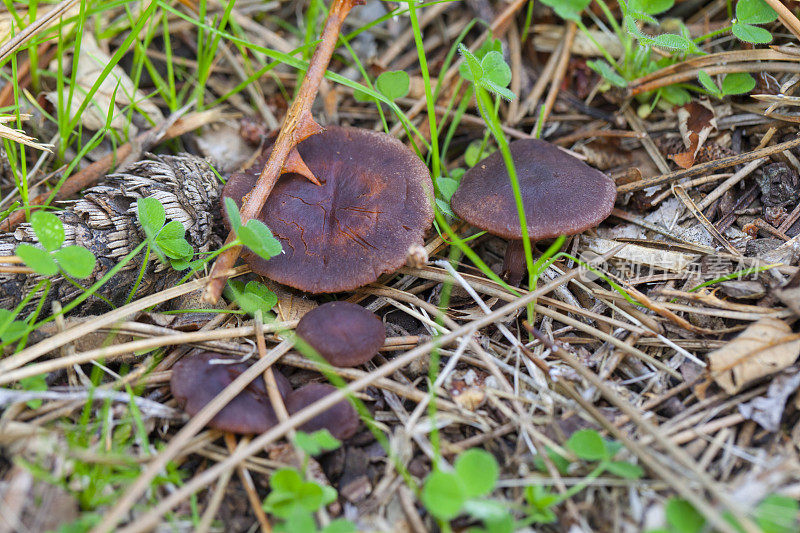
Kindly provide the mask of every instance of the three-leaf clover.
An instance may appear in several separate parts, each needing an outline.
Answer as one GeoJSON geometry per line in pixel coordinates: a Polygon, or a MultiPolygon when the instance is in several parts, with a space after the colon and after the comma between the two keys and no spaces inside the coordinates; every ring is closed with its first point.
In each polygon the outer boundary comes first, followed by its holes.
{"type": "Polygon", "coordinates": [[[511,82],[511,69],[505,61],[501,52],[494,50],[487,52],[480,60],[466,48],[463,44],[459,44],[459,50],[465,60],[459,67],[459,72],[463,78],[475,84],[508,100],[514,100],[515,94],[505,87],[511,82]]]}
{"type": "Polygon", "coordinates": [[[736,6],[735,13],[736,17],[732,24],[732,31],[734,35],[743,41],[756,44],[764,44],[772,41],[772,36],[769,31],[755,25],[762,24],[766,24],[775,21],[778,17],[777,13],[763,0],[739,0],[736,6]]]}
{"type": "Polygon", "coordinates": [[[249,220],[243,225],[238,207],[231,198],[225,197],[225,206],[231,227],[241,244],[262,258],[267,260],[281,253],[282,248],[279,240],[275,238],[270,229],[261,221],[254,219],[249,220]]]}
{"type": "Polygon", "coordinates": [[[35,211],[31,217],[31,226],[42,248],[25,243],[18,245],[15,252],[29,268],[42,275],[49,276],[56,274],[60,267],[63,272],[70,276],[81,279],[90,276],[94,269],[96,260],[93,254],[87,249],[77,245],[63,246],[65,239],[65,232],[62,221],[54,214],[44,211],[35,211]]]}
{"type": "Polygon", "coordinates": [[[331,451],[337,449],[342,445],[341,441],[337,439],[326,429],[322,429],[312,433],[308,433],[301,431],[297,431],[294,440],[295,445],[309,455],[314,456],[318,455],[324,452],[331,451]]]}
{"type": "Polygon", "coordinates": [[[185,238],[185,227],[179,222],[174,220],[167,222],[165,209],[157,199],[150,197],[137,199],[137,215],[140,223],[149,241],[151,248],[162,261],[169,260],[175,268],[187,268],[187,262],[194,256],[194,250],[185,238]]]}
{"type": "Polygon", "coordinates": [[[698,79],[705,89],[715,97],[720,99],[728,95],[734,95],[747,93],[755,87],[756,81],[749,73],[741,72],[730,73],[726,75],[722,82],[721,86],[717,85],[709,74],[702,69],[698,75],[698,79]]]}
{"type": "Polygon", "coordinates": [[[499,468],[496,460],[491,454],[483,450],[475,448],[462,453],[454,462],[454,471],[448,472],[437,470],[430,474],[426,480],[421,495],[421,500],[431,514],[441,520],[451,520],[465,510],[475,517],[480,518],[487,523],[502,523],[506,521],[507,512],[503,512],[496,507],[481,498],[489,494],[494,488],[499,476],[499,468]]]}
{"type": "Polygon", "coordinates": [[[264,509],[285,521],[275,526],[275,532],[296,533],[354,533],[356,529],[353,523],[346,520],[340,519],[333,521],[322,529],[318,529],[313,518],[312,513],[336,500],[337,496],[336,490],[328,486],[322,486],[310,481],[304,481],[296,469],[278,469],[269,480],[271,491],[264,501],[263,505],[264,509]]]}
{"type": "Polygon", "coordinates": [[[553,493],[548,489],[541,485],[532,485],[525,488],[524,496],[529,505],[528,512],[529,517],[536,523],[551,523],[556,521],[556,515],[552,508],[560,501],[559,495],[553,493]]]}
{"type": "Polygon", "coordinates": [[[248,314],[254,316],[259,310],[264,317],[268,316],[269,311],[278,303],[278,298],[276,294],[263,284],[255,280],[247,282],[247,285],[237,280],[229,280],[228,287],[230,293],[231,299],[235,300],[241,309],[248,314]]]}
{"type": "Polygon", "coordinates": [[[589,462],[599,461],[597,468],[598,472],[604,470],[623,478],[632,479],[638,479],[644,474],[643,470],[637,465],[628,462],[612,460],[614,456],[622,448],[621,444],[616,442],[606,442],[596,430],[586,429],[577,431],[571,435],[565,446],[579,458],[589,462]]]}

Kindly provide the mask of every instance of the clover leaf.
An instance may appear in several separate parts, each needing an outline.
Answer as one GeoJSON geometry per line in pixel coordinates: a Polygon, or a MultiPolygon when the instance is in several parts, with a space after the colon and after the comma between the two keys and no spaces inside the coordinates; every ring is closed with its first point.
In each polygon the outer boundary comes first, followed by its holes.
{"type": "Polygon", "coordinates": [[[35,211],[31,217],[31,226],[42,248],[25,243],[18,245],[15,251],[16,255],[20,257],[26,265],[40,275],[48,276],[55,275],[60,269],[67,275],[78,278],[86,278],[93,272],[96,262],[94,255],[88,249],[75,245],[63,246],[65,239],[65,231],[62,221],[54,214],[42,211],[35,211]]]}
{"type": "Polygon", "coordinates": [[[408,94],[410,86],[410,79],[408,74],[404,71],[387,71],[380,74],[376,80],[376,87],[378,91],[391,100],[395,100],[403,97],[408,94]]]}

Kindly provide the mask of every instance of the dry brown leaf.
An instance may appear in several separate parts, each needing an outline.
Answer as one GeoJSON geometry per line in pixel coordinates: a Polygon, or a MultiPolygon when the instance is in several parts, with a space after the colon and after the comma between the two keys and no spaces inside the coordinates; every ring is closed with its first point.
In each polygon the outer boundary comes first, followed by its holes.
{"type": "MultiPolygon", "coordinates": [[[[163,112],[138,89],[122,67],[115,65],[101,83],[98,89],[93,95],[90,104],[81,112],[81,123],[87,128],[95,131],[105,128],[108,115],[111,110],[111,119],[108,127],[117,131],[123,131],[127,128],[132,136],[139,130],[130,123],[122,109],[134,104],[139,113],[149,118],[151,123],[160,124],[164,119],[163,112]]],[[[110,56],[101,50],[93,36],[86,32],[81,42],[80,53],[74,66],[76,70],[76,86],[72,89],[73,97],[69,105],[71,117],[76,114],[89,92],[111,60],[110,56]]],[[[58,92],[48,92],[45,97],[55,105],[58,100],[58,92]]],[[[69,86],[64,86],[62,97],[67,102],[71,90],[69,86]]]]}
{"type": "Polygon", "coordinates": [[[800,353],[800,336],[793,334],[791,329],[785,322],[771,318],[764,318],[749,326],[731,342],[709,354],[710,371],[717,384],[730,394],[734,394],[750,383],[760,378],[774,373],[792,365],[800,353]]]}
{"type": "Polygon", "coordinates": [[[678,108],[677,113],[679,129],[687,151],[668,156],[682,168],[688,168],[694,165],[697,153],[704,143],[712,130],[716,128],[716,120],[713,110],[709,105],[698,102],[692,102],[678,108]]]}
{"type": "Polygon", "coordinates": [[[291,288],[265,278],[261,281],[278,296],[278,302],[276,309],[281,320],[286,321],[298,320],[303,317],[306,313],[318,306],[316,301],[308,297],[306,293],[291,288]]]}

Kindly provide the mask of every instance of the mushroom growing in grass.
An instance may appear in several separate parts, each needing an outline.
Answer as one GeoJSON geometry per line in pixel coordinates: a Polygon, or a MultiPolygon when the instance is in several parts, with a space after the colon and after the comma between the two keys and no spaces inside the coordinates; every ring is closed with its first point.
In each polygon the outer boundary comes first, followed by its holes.
{"type": "MultiPolygon", "coordinates": [[[[170,388],[179,405],[190,415],[194,415],[198,412],[236,378],[247,369],[249,365],[229,356],[214,352],[204,351],[185,356],[172,367],[170,388]]],[[[263,433],[278,423],[278,419],[269,399],[264,379],[256,379],[214,416],[208,425],[212,428],[228,432],[242,434],[252,434],[263,433]]],[[[289,382],[281,373],[273,369],[274,374],[281,397],[286,397],[292,390],[289,382]]]]}
{"type": "MultiPolygon", "coordinates": [[[[525,213],[529,238],[533,242],[565,235],[574,235],[596,226],[610,214],[616,198],[616,186],[611,178],[551,144],[537,139],[520,139],[509,144],[517,175],[525,213]]],[[[510,285],[518,286],[526,270],[521,227],[512,187],[501,152],[496,151],[464,174],[459,185],[451,200],[451,207],[458,216],[472,225],[509,240],[503,266],[503,276],[510,285]]]]}
{"type": "MultiPolygon", "coordinates": [[[[308,169],[322,184],[317,186],[304,175],[292,173],[282,176],[271,193],[258,218],[268,226],[283,245],[283,253],[266,261],[245,249],[242,256],[255,272],[287,285],[312,293],[338,292],[353,289],[377,280],[381,274],[393,272],[404,264],[409,247],[422,244],[425,232],[433,222],[432,183],[427,167],[413,152],[392,136],[368,130],[330,126],[324,132],[311,136],[296,147],[308,169]]],[[[223,197],[230,197],[241,207],[243,198],[252,188],[263,165],[256,165],[246,172],[232,175],[223,190],[223,197]]]]}
{"type": "MultiPolygon", "coordinates": [[[[359,424],[359,417],[352,405],[346,400],[341,400],[323,412],[314,417],[299,427],[300,430],[311,433],[325,428],[337,439],[344,440],[353,436],[357,431],[359,424]]],[[[304,408],[336,391],[336,387],[327,384],[315,383],[310,383],[295,390],[286,397],[285,402],[288,413],[292,415],[304,408]]]]}
{"type": "Polygon", "coordinates": [[[380,318],[363,307],[347,301],[327,302],[305,314],[300,320],[296,329],[297,335],[310,345],[325,359],[334,366],[343,367],[357,366],[368,361],[378,352],[385,340],[385,329],[380,318]]]}

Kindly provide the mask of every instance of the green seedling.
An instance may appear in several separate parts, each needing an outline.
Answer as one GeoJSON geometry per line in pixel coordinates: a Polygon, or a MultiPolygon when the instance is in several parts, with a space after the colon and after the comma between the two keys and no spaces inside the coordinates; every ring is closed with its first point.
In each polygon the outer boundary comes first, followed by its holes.
{"type": "Polygon", "coordinates": [[[251,316],[254,316],[259,310],[264,318],[272,316],[270,312],[277,303],[278,299],[276,294],[263,284],[257,281],[250,281],[246,284],[237,280],[229,280],[227,287],[228,296],[237,302],[241,310],[251,316]]]}
{"type": "Polygon", "coordinates": [[[718,86],[710,75],[702,69],[698,75],[698,79],[703,87],[713,96],[721,100],[725,96],[742,94],[750,92],[755,86],[755,80],[749,73],[741,72],[727,74],[724,78],[721,85],[718,86]]]}
{"type": "MultiPolygon", "coordinates": [[[[798,512],[800,512],[800,503],[795,499],[777,494],[771,494],[762,500],[753,511],[752,517],[760,530],[764,533],[794,533],[800,529],[800,521],[798,521],[798,512]]],[[[650,531],[647,533],[700,533],[708,530],[705,518],[687,501],[673,496],[666,502],[665,509],[666,527],[650,531]]],[[[734,519],[730,513],[726,512],[724,517],[736,531],[744,533],[745,529],[734,519]]]]}
{"type": "Polygon", "coordinates": [[[408,94],[410,86],[410,79],[408,74],[404,71],[387,71],[380,74],[376,80],[376,87],[378,91],[391,100],[395,100],[404,97],[408,94]]]}
{"type": "MultiPolygon", "coordinates": [[[[65,459],[69,461],[70,468],[55,471],[48,465],[19,457],[18,462],[29,470],[36,479],[61,487],[74,497],[86,513],[86,519],[63,525],[64,531],[87,531],[78,525],[86,522],[94,511],[115,502],[140,473],[140,459],[144,459],[151,453],[147,432],[141,413],[135,405],[133,390],[127,389],[130,399],[126,409],[111,415],[112,402],[107,400],[100,403],[90,395],[83,408],[76,424],[67,428],[64,434],[63,451],[65,459]],[[104,435],[102,446],[98,443],[96,435],[104,435]]],[[[186,473],[179,470],[176,463],[169,462],[162,473],[153,482],[152,491],[147,499],[148,504],[155,503],[160,486],[181,486],[186,473]]],[[[100,383],[102,372],[99,367],[94,367],[90,378],[94,384],[100,383]]],[[[156,442],[156,452],[162,446],[156,442]]]]}
{"type": "Polygon", "coordinates": [[[777,13],[763,0],[738,0],[735,10],[735,18],[732,23],[731,30],[736,37],[743,41],[755,44],[765,44],[771,42],[773,38],[769,31],[757,25],[767,24],[775,21],[778,17],[777,13]]]}
{"type": "Polygon", "coordinates": [[[487,146],[486,139],[482,140],[476,140],[469,144],[464,154],[464,159],[467,166],[471,168],[478,164],[482,160],[487,157],[496,150],[493,146],[487,146]]]}
{"type": "Polygon", "coordinates": [[[450,206],[450,200],[457,189],[459,184],[459,179],[464,172],[463,169],[457,169],[461,172],[451,172],[451,177],[440,176],[435,179],[435,182],[437,190],[436,205],[444,214],[454,218],[455,216],[450,206]]]}
{"type": "Polygon", "coordinates": [[[630,479],[639,479],[643,474],[643,470],[637,465],[624,461],[612,460],[622,446],[619,442],[607,442],[594,430],[581,430],[574,433],[566,443],[566,447],[579,458],[589,462],[598,462],[590,476],[597,477],[606,471],[619,477],[630,479]]]}
{"type": "Polygon", "coordinates": [[[166,221],[166,215],[163,205],[154,198],[139,198],[137,202],[137,212],[139,221],[147,237],[149,246],[156,254],[162,262],[184,262],[190,260],[194,254],[194,250],[185,238],[185,229],[179,221],[166,221]]]}
{"type": "MultiPolygon", "coordinates": [[[[457,458],[452,471],[436,470],[426,478],[421,495],[421,500],[431,515],[438,519],[443,530],[449,531],[449,521],[464,513],[483,522],[485,528],[472,530],[496,533],[506,533],[538,523],[551,523],[557,519],[553,508],[582,490],[593,480],[605,472],[628,479],[637,479],[643,475],[641,468],[634,464],[613,459],[623,446],[619,443],[605,441],[595,430],[582,430],[573,434],[566,444],[566,448],[580,460],[597,464],[581,483],[577,484],[564,494],[556,494],[540,484],[526,487],[525,494],[526,505],[510,509],[507,504],[487,498],[495,490],[499,475],[499,468],[495,457],[483,450],[473,449],[466,451],[457,458]],[[523,517],[516,521],[510,510],[514,510],[523,517]]],[[[548,450],[548,455],[561,473],[566,474],[570,464],[568,459],[548,450]]],[[[534,465],[545,471],[544,461],[537,460],[534,465]]]]}
{"type": "Polygon", "coordinates": [[[16,320],[17,313],[6,309],[0,309],[0,339],[3,343],[10,342],[20,337],[27,330],[28,325],[25,321],[16,320]]]}
{"type": "Polygon", "coordinates": [[[225,206],[231,227],[237,237],[236,245],[241,245],[246,247],[256,254],[264,259],[269,259],[281,253],[282,248],[279,240],[275,238],[270,229],[261,221],[254,219],[249,220],[243,225],[237,204],[230,198],[225,197],[225,206]]]}
{"type": "MultiPolygon", "coordinates": [[[[38,375],[36,376],[32,376],[25,378],[19,380],[19,384],[22,389],[28,391],[44,391],[48,390],[46,379],[44,375],[38,375]]],[[[31,409],[37,409],[42,405],[43,401],[39,399],[27,401],[26,405],[31,409]]]]}
{"type": "MultiPolygon", "coordinates": [[[[556,518],[554,507],[583,490],[594,479],[606,472],[627,479],[639,479],[644,473],[639,466],[625,461],[615,460],[614,456],[623,448],[619,442],[604,440],[597,431],[589,429],[575,432],[566,442],[565,447],[580,460],[595,464],[591,472],[584,477],[583,481],[575,485],[563,494],[557,494],[542,486],[531,486],[526,488],[525,495],[527,504],[525,524],[554,522],[556,518]]],[[[549,448],[547,454],[549,459],[562,475],[566,475],[570,466],[570,461],[549,448]]],[[[542,472],[547,472],[545,461],[538,457],[534,461],[534,466],[542,472]]]]}
{"type": "Polygon", "coordinates": [[[30,268],[39,274],[46,276],[52,276],[61,271],[71,277],[82,279],[91,275],[96,261],[94,255],[87,249],[77,245],[63,246],[65,238],[65,232],[62,221],[54,214],[44,211],[35,211],[31,217],[31,226],[39,242],[41,247],[25,244],[18,245],[15,252],[24,262],[30,268]]]}
{"type": "MultiPolygon", "coordinates": [[[[716,36],[730,32],[743,41],[755,44],[769,43],[773,38],[769,31],[758,26],[775,21],[778,15],[762,0],[739,0],[735,10],[736,17],[729,26],[693,39],[686,26],[679,21],[673,21],[679,27],[679,33],[664,33],[653,35],[646,33],[639,27],[643,23],[657,28],[660,24],[656,16],[663,14],[673,7],[675,0],[630,0],[618,3],[622,20],[617,20],[604,0],[594,0],[622,45],[622,56],[616,59],[598,42],[582,22],[583,12],[591,5],[591,0],[542,0],[544,4],[552,7],[557,15],[566,20],[574,22],[582,32],[599,50],[604,59],[587,61],[587,65],[594,70],[611,86],[625,88],[630,81],[681,61],[689,54],[704,54],[697,44],[716,36]],[[670,53],[664,57],[651,55],[653,47],[670,53]]],[[[690,101],[692,96],[686,90],[692,86],[673,85],[660,88],[650,93],[636,97],[641,103],[651,98],[653,107],[661,99],[672,105],[682,105],[690,101]]],[[[713,95],[741,94],[750,90],[746,88],[750,82],[743,76],[734,76],[725,88],[720,88],[713,84],[700,83],[713,95]]]]}
{"type": "MultiPolygon", "coordinates": [[[[510,69],[507,64],[499,65],[503,55],[495,50],[487,52],[480,61],[464,45],[459,45],[459,51],[462,55],[469,71],[468,78],[472,84],[479,111],[498,147],[506,167],[513,192],[519,220],[527,269],[529,274],[528,281],[530,287],[534,287],[536,279],[531,243],[528,237],[528,227],[518,178],[508,142],[504,134],[498,114],[500,97],[513,99],[515,95],[504,87],[511,81],[510,69]],[[493,92],[496,96],[495,101],[490,97],[493,92]]],[[[477,265],[483,266],[483,264],[472,251],[465,247],[461,249],[477,265]]],[[[529,322],[533,324],[533,302],[527,306],[527,317],[529,322]]],[[[506,285],[501,279],[492,273],[489,277],[506,285]]],[[[463,77],[464,69],[460,68],[463,77]]]]}
{"type": "Polygon", "coordinates": [[[337,439],[326,429],[322,429],[311,433],[300,431],[296,432],[293,442],[295,446],[311,456],[316,456],[320,454],[338,449],[342,445],[341,441],[337,439]]]}
{"type": "MultiPolygon", "coordinates": [[[[404,71],[385,71],[379,75],[375,82],[375,89],[384,96],[392,101],[404,97],[408,94],[410,86],[410,76],[404,71]]],[[[366,92],[356,89],[353,93],[354,99],[361,102],[378,101],[366,92]]]]}
{"type": "Polygon", "coordinates": [[[311,481],[305,481],[297,471],[289,468],[276,470],[271,477],[269,483],[271,491],[263,503],[263,509],[283,521],[274,526],[275,533],[347,533],[356,531],[355,525],[348,521],[340,519],[334,521],[322,528],[318,528],[313,517],[313,513],[336,500],[337,496],[336,490],[328,486],[323,486],[311,481]]]}
{"type": "MultiPolygon", "coordinates": [[[[342,519],[333,521],[323,528],[319,528],[312,514],[336,500],[338,496],[336,490],[329,486],[324,486],[312,481],[305,481],[299,471],[288,468],[275,471],[269,482],[271,491],[263,503],[264,509],[283,521],[275,525],[275,532],[280,533],[351,533],[357,530],[354,524],[342,519]]],[[[297,448],[305,453],[302,473],[307,470],[309,456],[314,456],[337,449],[341,446],[341,441],[332,436],[329,431],[325,429],[311,433],[299,431],[294,436],[293,443],[297,448]]]]}
{"type": "Polygon", "coordinates": [[[439,520],[443,530],[449,531],[448,522],[464,512],[486,524],[486,531],[497,532],[511,532],[513,528],[513,518],[501,503],[485,499],[494,489],[499,477],[499,467],[495,457],[483,450],[474,448],[461,454],[454,463],[453,471],[436,470],[427,477],[421,495],[421,500],[432,516],[439,520]]]}
{"type": "Polygon", "coordinates": [[[459,66],[459,72],[464,79],[472,82],[488,91],[498,95],[509,101],[514,99],[515,95],[507,87],[511,80],[511,69],[505,61],[501,52],[493,50],[485,54],[480,60],[461,44],[460,51],[466,61],[459,66]]]}

